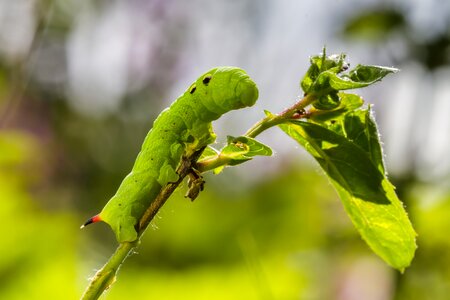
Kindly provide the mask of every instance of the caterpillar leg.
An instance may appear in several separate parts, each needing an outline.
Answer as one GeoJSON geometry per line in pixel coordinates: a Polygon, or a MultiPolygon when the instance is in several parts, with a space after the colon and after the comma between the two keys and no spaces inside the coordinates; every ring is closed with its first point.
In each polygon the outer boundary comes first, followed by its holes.
{"type": "Polygon", "coordinates": [[[200,192],[203,191],[205,182],[199,171],[195,169],[191,168],[189,173],[188,176],[188,190],[186,194],[185,195],[186,198],[190,198],[192,202],[193,201],[195,200],[200,192]]]}

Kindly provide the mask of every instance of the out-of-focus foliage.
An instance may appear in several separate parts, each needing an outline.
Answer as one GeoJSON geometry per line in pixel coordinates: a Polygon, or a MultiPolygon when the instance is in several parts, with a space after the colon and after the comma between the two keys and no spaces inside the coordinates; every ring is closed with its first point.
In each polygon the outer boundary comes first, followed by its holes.
{"type": "Polygon", "coordinates": [[[365,12],[359,12],[350,19],[349,19],[344,28],[344,33],[349,36],[357,38],[363,38],[370,41],[379,42],[385,40],[388,35],[394,32],[405,28],[406,22],[402,13],[394,9],[383,8],[383,9],[368,10],[365,12]]]}
{"type": "Polygon", "coordinates": [[[406,19],[404,9],[392,7],[379,8],[375,7],[372,9],[368,9],[364,12],[358,12],[349,18],[343,29],[343,35],[351,39],[362,40],[372,43],[376,45],[380,45],[394,38],[402,42],[406,43],[407,56],[400,58],[411,60],[418,61],[430,70],[434,70],[445,65],[450,64],[450,55],[448,51],[450,44],[450,20],[435,20],[438,22],[442,22],[444,30],[435,32],[429,30],[427,39],[419,38],[424,34],[406,19]]]}
{"type": "Polygon", "coordinates": [[[46,172],[44,158],[46,154],[35,138],[26,133],[18,131],[0,131],[0,201],[1,205],[0,216],[2,223],[0,230],[1,241],[0,270],[0,299],[37,299],[44,294],[47,299],[65,299],[75,297],[79,292],[76,286],[77,278],[76,274],[77,232],[74,221],[73,214],[66,211],[54,210],[44,207],[36,195],[37,185],[45,179],[42,175],[46,172]]]}
{"type": "Polygon", "coordinates": [[[442,187],[416,184],[418,185],[412,185],[412,189],[408,192],[410,203],[415,203],[411,209],[411,216],[416,226],[419,237],[418,242],[419,247],[414,261],[406,276],[399,277],[398,286],[398,293],[396,299],[424,299],[428,300],[435,299],[443,300],[448,298],[448,294],[450,290],[450,257],[448,249],[450,249],[450,242],[446,235],[450,227],[450,194],[446,187],[442,187]]]}

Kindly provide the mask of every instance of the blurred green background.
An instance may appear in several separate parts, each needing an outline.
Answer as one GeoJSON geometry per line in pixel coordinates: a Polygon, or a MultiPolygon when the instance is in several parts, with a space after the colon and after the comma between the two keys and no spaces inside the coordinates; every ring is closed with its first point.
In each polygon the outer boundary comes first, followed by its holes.
{"type": "Polygon", "coordinates": [[[297,145],[275,129],[261,136],[262,141],[272,146],[276,152],[274,157],[257,159],[244,165],[228,169],[218,176],[206,174],[206,191],[193,203],[183,198],[184,186],[165,205],[144,237],[136,255],[129,257],[107,299],[447,299],[450,294],[450,160],[449,156],[450,108],[450,3],[439,1],[250,1],[188,1],[166,0],[98,1],[0,0],[0,221],[0,299],[78,299],[93,273],[107,260],[116,246],[113,234],[105,224],[93,225],[81,231],[79,227],[87,218],[98,212],[115,191],[122,178],[129,172],[143,139],[158,113],[187,88],[192,80],[212,66],[236,65],[246,69],[260,87],[260,99],[255,108],[232,113],[215,123],[219,146],[228,134],[239,135],[263,116],[262,109],[278,112],[293,102],[300,93],[298,82],[308,66],[308,57],[319,52],[325,44],[329,53],[346,51],[352,63],[392,65],[403,71],[360,93],[374,104],[381,130],[389,173],[419,235],[416,258],[403,275],[391,269],[371,252],[354,230],[331,186],[317,166],[297,145]]]}

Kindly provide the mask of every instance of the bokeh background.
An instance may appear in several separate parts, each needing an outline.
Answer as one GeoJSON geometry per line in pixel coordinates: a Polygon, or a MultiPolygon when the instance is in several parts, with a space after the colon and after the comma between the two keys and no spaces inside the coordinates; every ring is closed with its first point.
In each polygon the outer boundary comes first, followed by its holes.
{"type": "Polygon", "coordinates": [[[450,83],[450,2],[437,0],[357,1],[242,0],[238,1],[174,0],[85,1],[67,0],[0,0],[0,299],[78,299],[93,273],[106,261],[116,245],[113,234],[104,223],[79,230],[80,224],[101,209],[130,169],[143,139],[159,112],[181,94],[197,76],[209,68],[220,65],[235,65],[246,69],[260,87],[260,100],[254,108],[231,113],[215,123],[219,147],[228,135],[239,135],[263,116],[263,109],[278,112],[295,101],[300,93],[299,81],[308,67],[308,58],[326,46],[329,53],[346,52],[352,64],[374,64],[399,67],[402,71],[361,92],[367,102],[373,103],[380,126],[389,173],[419,235],[417,254],[410,268],[402,275],[390,268],[371,252],[354,230],[335,193],[318,167],[301,148],[275,128],[261,135],[261,140],[275,149],[274,157],[256,159],[243,165],[228,169],[218,176],[206,174],[207,188],[193,204],[183,198],[185,187],[176,193],[164,207],[143,239],[137,255],[130,257],[122,269],[118,280],[105,299],[363,299],[376,300],[399,299],[449,299],[450,291],[450,83]]]}

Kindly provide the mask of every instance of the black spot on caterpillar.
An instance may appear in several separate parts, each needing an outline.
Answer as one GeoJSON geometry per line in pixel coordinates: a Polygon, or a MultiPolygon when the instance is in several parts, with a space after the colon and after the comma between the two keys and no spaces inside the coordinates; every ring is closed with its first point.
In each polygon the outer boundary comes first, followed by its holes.
{"type": "Polygon", "coordinates": [[[204,85],[208,85],[210,81],[212,78],[212,76],[208,74],[208,75],[205,76],[202,81],[204,85]]]}

